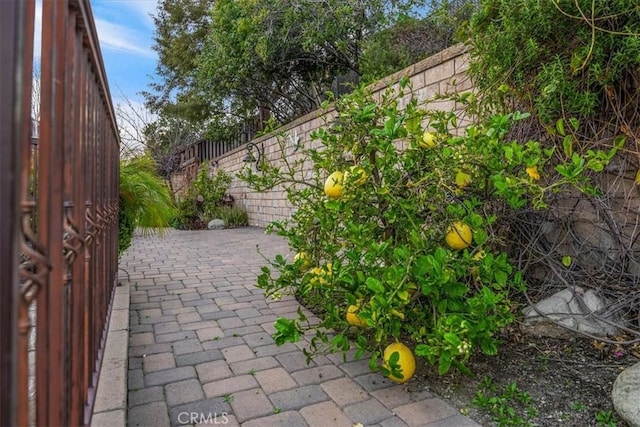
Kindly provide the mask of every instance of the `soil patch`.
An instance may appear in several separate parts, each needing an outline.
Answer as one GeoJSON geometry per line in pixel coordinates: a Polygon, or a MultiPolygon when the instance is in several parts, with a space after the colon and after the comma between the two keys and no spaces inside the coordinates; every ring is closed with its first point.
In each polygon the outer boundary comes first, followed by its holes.
{"type": "MultiPolygon", "coordinates": [[[[478,352],[472,355],[467,365],[476,376],[469,377],[453,369],[445,376],[438,375],[436,367],[432,366],[423,358],[417,358],[417,369],[414,378],[405,385],[409,391],[427,390],[444,399],[481,424],[487,426],[533,426],[548,427],[569,426],[584,427],[589,426],[628,427],[615,413],[611,399],[612,386],[620,371],[640,361],[640,349],[611,345],[578,336],[566,339],[535,337],[522,332],[518,325],[514,324],[499,335],[500,344],[498,355],[488,356],[478,352]],[[485,404],[480,407],[474,400],[482,402],[484,397],[485,404]]],[[[297,299],[320,317],[324,308],[318,304],[297,299]]]]}
{"type": "Polygon", "coordinates": [[[484,425],[578,426],[627,426],[615,413],[611,399],[612,386],[618,374],[625,368],[637,363],[638,359],[631,350],[604,344],[580,337],[558,339],[531,337],[512,328],[500,336],[502,342],[497,357],[475,354],[470,360],[468,366],[477,376],[469,377],[457,372],[442,376],[438,376],[436,368],[422,361],[414,379],[408,383],[410,388],[417,390],[427,390],[450,402],[454,406],[484,425]],[[486,402],[482,409],[472,402],[478,397],[478,392],[483,393],[478,400],[486,402]],[[515,416],[509,414],[509,407],[513,408],[515,416]]]}

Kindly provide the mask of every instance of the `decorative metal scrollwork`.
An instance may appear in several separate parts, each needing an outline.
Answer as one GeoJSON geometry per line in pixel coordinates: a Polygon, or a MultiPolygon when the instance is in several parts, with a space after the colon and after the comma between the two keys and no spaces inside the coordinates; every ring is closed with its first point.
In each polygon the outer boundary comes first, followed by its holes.
{"type": "Polygon", "coordinates": [[[102,233],[105,227],[106,223],[106,219],[102,210],[100,206],[96,206],[96,223],[98,230],[98,234],[102,233]]]}
{"type": "Polygon", "coordinates": [[[25,304],[28,305],[35,300],[39,291],[44,285],[46,276],[52,268],[51,263],[45,254],[45,250],[42,244],[38,240],[33,231],[32,222],[34,221],[35,201],[30,200],[22,202],[21,211],[21,227],[22,237],[20,245],[21,255],[21,262],[19,267],[20,287],[20,294],[25,304]]]}
{"type": "Polygon", "coordinates": [[[64,257],[67,264],[67,281],[71,282],[71,273],[72,265],[85,243],[85,242],[78,230],[77,226],[75,226],[71,217],[71,212],[74,206],[73,202],[64,202],[64,237],[63,241],[64,257]]]}
{"type": "Polygon", "coordinates": [[[90,202],[86,202],[85,207],[86,234],[85,242],[88,245],[95,241],[97,232],[97,224],[91,212],[91,208],[92,204],[90,202]]]}

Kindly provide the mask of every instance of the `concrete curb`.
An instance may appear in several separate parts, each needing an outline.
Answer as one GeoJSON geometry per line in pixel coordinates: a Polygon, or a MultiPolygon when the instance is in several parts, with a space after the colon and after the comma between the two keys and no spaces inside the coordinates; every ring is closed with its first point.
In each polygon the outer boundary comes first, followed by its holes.
{"type": "Polygon", "coordinates": [[[130,290],[128,282],[122,281],[122,285],[116,287],[114,299],[106,343],[105,352],[100,375],[91,426],[96,427],[113,427],[126,425],[127,407],[127,369],[129,334],[129,308],[130,290]]]}

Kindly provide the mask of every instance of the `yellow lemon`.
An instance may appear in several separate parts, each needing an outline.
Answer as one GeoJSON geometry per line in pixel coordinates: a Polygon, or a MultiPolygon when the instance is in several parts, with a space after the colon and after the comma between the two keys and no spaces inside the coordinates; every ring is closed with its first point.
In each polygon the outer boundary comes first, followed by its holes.
{"type": "Polygon", "coordinates": [[[420,146],[424,148],[433,148],[437,145],[436,140],[436,136],[432,133],[427,131],[423,135],[421,140],[419,143],[420,146]]]}
{"type": "Polygon", "coordinates": [[[446,243],[453,249],[458,250],[464,249],[470,245],[472,241],[472,233],[471,228],[467,225],[460,221],[456,221],[452,226],[448,227],[447,232],[445,239],[446,243]]]}
{"type": "Polygon", "coordinates": [[[349,324],[355,326],[363,327],[366,326],[366,321],[360,317],[358,315],[359,307],[355,305],[350,305],[347,310],[346,319],[349,324]]]}
{"type": "Polygon", "coordinates": [[[467,187],[472,181],[471,175],[461,171],[457,171],[455,178],[455,182],[458,187],[463,188],[467,187]]]}
{"type": "Polygon", "coordinates": [[[416,365],[414,355],[410,349],[402,343],[397,342],[391,344],[385,348],[383,355],[384,361],[384,366],[388,369],[390,369],[389,360],[393,354],[397,352],[399,356],[397,363],[399,365],[402,376],[402,378],[398,378],[391,374],[388,377],[393,381],[399,383],[403,383],[409,380],[414,374],[416,365]]]}
{"type": "Polygon", "coordinates": [[[324,192],[328,197],[336,199],[342,197],[343,193],[343,182],[344,176],[343,172],[339,171],[335,171],[326,179],[324,187],[324,192]]]}
{"type": "Polygon", "coordinates": [[[294,256],[293,261],[295,265],[296,262],[300,262],[300,268],[304,269],[304,270],[308,269],[311,265],[311,261],[310,258],[306,252],[299,252],[294,256]]]}

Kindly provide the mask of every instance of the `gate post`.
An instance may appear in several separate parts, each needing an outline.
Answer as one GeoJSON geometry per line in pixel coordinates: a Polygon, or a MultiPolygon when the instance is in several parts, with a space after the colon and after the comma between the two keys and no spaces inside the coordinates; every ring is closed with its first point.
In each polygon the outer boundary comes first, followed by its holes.
{"type": "Polygon", "coordinates": [[[32,78],[34,0],[5,2],[0,17],[0,98],[0,312],[0,390],[2,394],[0,401],[0,425],[14,425],[18,424],[17,395],[17,347],[19,292],[18,269],[19,242],[21,237],[20,210],[24,177],[24,169],[28,170],[28,165],[24,165],[22,154],[30,136],[31,119],[30,114],[32,78]]]}

